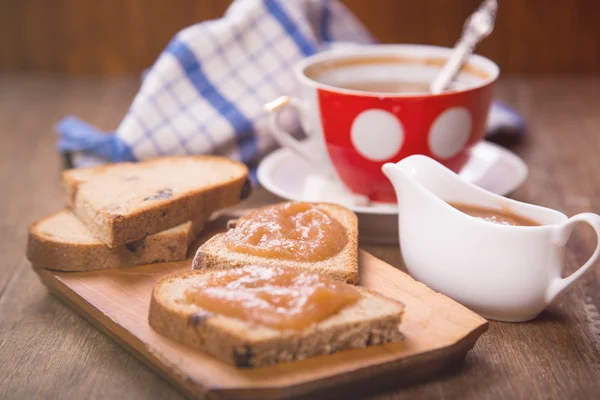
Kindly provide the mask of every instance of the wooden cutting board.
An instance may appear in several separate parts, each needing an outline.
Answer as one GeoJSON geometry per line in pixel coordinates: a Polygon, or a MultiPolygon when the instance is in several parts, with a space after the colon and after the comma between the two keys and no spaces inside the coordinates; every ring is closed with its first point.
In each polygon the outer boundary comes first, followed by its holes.
{"type": "Polygon", "coordinates": [[[187,348],[157,334],[148,326],[147,317],[150,296],[154,283],[165,275],[191,268],[191,259],[180,262],[148,265],[125,269],[90,272],[61,272],[35,268],[43,283],[56,295],[135,356],[192,398],[239,399],[273,399],[321,395],[330,398],[375,391],[384,386],[396,385],[432,377],[446,366],[463,358],[474,345],[480,335],[487,330],[487,321],[454,301],[416,281],[406,274],[361,250],[359,256],[361,284],[404,303],[407,309],[400,328],[406,337],[402,343],[385,345],[362,350],[352,350],[291,363],[254,369],[238,369],[197,351],[187,348]]]}

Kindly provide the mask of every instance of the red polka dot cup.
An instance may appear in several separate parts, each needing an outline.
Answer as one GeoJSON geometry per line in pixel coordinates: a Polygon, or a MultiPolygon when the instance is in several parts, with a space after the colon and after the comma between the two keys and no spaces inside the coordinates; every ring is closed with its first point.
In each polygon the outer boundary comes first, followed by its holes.
{"type": "Polygon", "coordinates": [[[411,155],[418,154],[429,156],[457,173],[469,159],[469,149],[483,139],[494,85],[500,71],[495,63],[481,56],[472,56],[448,91],[435,95],[427,92],[428,86],[451,54],[452,49],[425,45],[372,45],[323,52],[307,58],[295,66],[295,73],[302,89],[302,99],[284,96],[266,105],[266,109],[270,112],[269,123],[273,135],[281,145],[287,147],[318,167],[326,174],[333,174],[353,192],[378,202],[395,202],[396,198],[393,188],[380,169],[385,163],[398,161],[411,155]],[[292,107],[298,112],[308,139],[299,142],[279,125],[279,114],[288,107],[292,107]]]}

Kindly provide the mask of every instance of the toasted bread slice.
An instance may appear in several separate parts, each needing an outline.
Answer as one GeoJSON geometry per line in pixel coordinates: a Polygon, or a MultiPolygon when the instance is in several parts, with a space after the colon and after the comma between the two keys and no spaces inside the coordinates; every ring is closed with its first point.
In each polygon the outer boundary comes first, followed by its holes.
{"type": "MultiPolygon", "coordinates": [[[[196,220],[187,222],[128,244],[128,249],[136,249],[135,253],[140,257],[134,261],[134,265],[127,261],[129,257],[118,257],[119,263],[108,262],[107,265],[121,264],[125,266],[136,265],[143,263],[151,263],[161,261],[174,261],[183,259],[187,253],[188,246],[198,235],[203,228],[207,218],[206,216],[200,216],[196,220]],[[187,238],[187,243],[184,248],[183,238],[187,238]],[[165,253],[167,249],[171,249],[170,254],[165,253]]],[[[97,174],[115,174],[117,179],[125,175],[134,175],[139,167],[137,163],[124,163],[120,164],[113,164],[97,167],[71,169],[63,173],[61,183],[67,206],[73,208],[77,189],[79,185],[91,179],[97,174]]],[[[89,232],[86,227],[86,235],[82,231],[82,227],[78,226],[79,237],[90,236],[89,232]]],[[[119,251],[115,253],[123,253],[122,246],[118,246],[119,251]]],[[[56,223],[51,229],[56,230],[56,223]]],[[[102,243],[95,238],[95,242],[102,243]]],[[[107,268],[116,268],[114,265],[107,268]]]]}
{"type": "Polygon", "coordinates": [[[62,185],[66,193],[68,205],[94,236],[112,248],[139,240],[147,236],[199,218],[207,219],[214,211],[234,205],[249,195],[252,187],[247,179],[248,170],[245,165],[222,157],[210,156],[177,156],[159,158],[143,162],[114,164],[98,167],[94,167],[90,170],[71,170],[63,172],[62,185]]]}
{"type": "Polygon", "coordinates": [[[186,300],[185,291],[217,271],[203,270],[179,273],[161,279],[155,286],[152,294],[149,311],[149,324],[155,331],[180,343],[203,351],[221,360],[239,367],[257,367],[303,359],[314,356],[328,354],[343,350],[364,348],[368,346],[400,341],[402,337],[399,328],[404,306],[398,302],[361,287],[355,287],[363,295],[357,302],[344,308],[322,321],[302,330],[278,330],[248,322],[243,320],[209,312],[186,300]]]}
{"type": "Polygon", "coordinates": [[[157,262],[164,262],[181,260],[185,259],[189,245],[203,227],[205,220],[199,220],[192,222],[188,222],[128,244],[111,249],[94,237],[78,218],[70,210],[63,210],[33,223],[29,229],[27,252],[27,258],[35,265],[51,269],[67,271],[84,271],[126,267],[157,262]]]}
{"type": "MultiPolygon", "coordinates": [[[[298,261],[260,257],[230,250],[225,243],[225,233],[217,234],[201,246],[197,251],[192,264],[194,269],[218,269],[235,268],[247,265],[278,265],[298,268],[309,271],[321,273],[333,279],[353,284],[359,284],[358,255],[358,221],[356,215],[347,208],[337,205],[325,203],[315,203],[314,205],[326,212],[329,216],[338,220],[345,227],[348,238],[346,246],[337,254],[325,260],[314,262],[298,261]]],[[[229,227],[234,229],[238,219],[229,222],[229,227]]],[[[246,217],[240,217],[240,221],[246,217]]]]}

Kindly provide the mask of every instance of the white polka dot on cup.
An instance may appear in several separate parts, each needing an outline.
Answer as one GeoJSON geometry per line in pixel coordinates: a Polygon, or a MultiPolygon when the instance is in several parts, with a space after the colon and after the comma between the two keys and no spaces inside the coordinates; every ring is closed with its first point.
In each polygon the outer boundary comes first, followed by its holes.
{"type": "Polygon", "coordinates": [[[354,120],[351,127],[351,140],[353,145],[357,152],[365,158],[374,161],[382,161],[387,160],[396,155],[400,150],[404,141],[404,130],[400,121],[393,113],[380,109],[370,109],[361,112],[354,120]]]}
{"type": "Polygon", "coordinates": [[[446,110],[437,117],[431,126],[428,138],[428,146],[433,155],[441,159],[448,159],[457,155],[464,147],[468,141],[471,135],[472,121],[471,115],[467,108],[463,107],[453,107],[446,110]]]}

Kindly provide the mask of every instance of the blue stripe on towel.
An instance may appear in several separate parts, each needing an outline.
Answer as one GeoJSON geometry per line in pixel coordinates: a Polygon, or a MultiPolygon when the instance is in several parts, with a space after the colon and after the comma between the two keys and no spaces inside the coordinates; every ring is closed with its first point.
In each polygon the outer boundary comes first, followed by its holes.
{"type": "Polygon", "coordinates": [[[502,110],[511,116],[511,121],[515,128],[516,131],[517,129],[520,133],[524,133],[527,129],[527,124],[525,119],[516,110],[504,103],[498,100],[493,101],[493,107],[497,108],[500,110],[502,110]]]}
{"type": "Polygon", "coordinates": [[[325,42],[331,42],[331,36],[329,26],[330,21],[331,17],[331,12],[329,2],[328,0],[322,0],[322,6],[323,8],[321,17],[320,28],[321,39],[325,42]]]}
{"type": "Polygon", "coordinates": [[[64,117],[55,127],[55,131],[61,135],[57,145],[58,150],[62,152],[72,152],[87,151],[116,162],[135,161],[135,158],[128,144],[124,142],[121,138],[112,133],[103,133],[91,125],[73,116],[64,117]]]}
{"type": "Polygon", "coordinates": [[[262,0],[270,14],[274,16],[284,29],[290,36],[304,55],[305,57],[316,53],[317,49],[315,45],[305,38],[299,29],[289,17],[279,2],[274,0],[262,0]]]}
{"type": "Polygon", "coordinates": [[[239,147],[240,157],[241,161],[246,163],[255,158],[258,154],[258,150],[255,138],[255,134],[252,123],[246,116],[213,85],[206,75],[200,63],[192,51],[180,40],[176,37],[166,48],[166,52],[170,53],[176,58],[189,79],[200,95],[206,99],[232,126],[235,132],[235,138],[239,147]]]}

